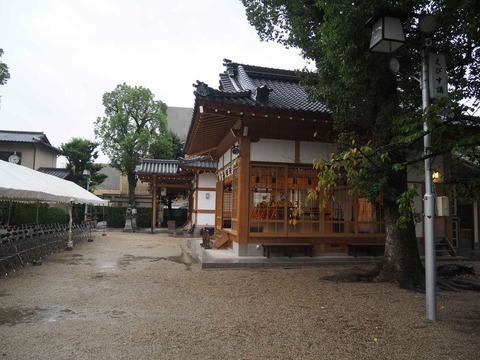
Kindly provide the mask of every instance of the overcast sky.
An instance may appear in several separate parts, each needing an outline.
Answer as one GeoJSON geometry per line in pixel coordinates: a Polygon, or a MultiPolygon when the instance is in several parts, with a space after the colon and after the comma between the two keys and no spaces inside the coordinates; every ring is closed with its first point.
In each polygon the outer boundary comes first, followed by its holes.
{"type": "Polygon", "coordinates": [[[248,22],[240,0],[0,0],[0,47],[5,51],[2,59],[9,67],[11,78],[6,85],[0,86],[1,103],[0,116],[0,130],[44,131],[53,146],[58,147],[75,136],[94,140],[93,124],[97,117],[103,116],[102,95],[122,83],[149,88],[158,99],[173,107],[194,107],[193,85],[198,79],[214,87],[218,87],[218,74],[224,70],[222,63],[224,57],[240,63],[293,70],[303,68],[305,63],[297,49],[287,49],[275,43],[261,42],[253,27],[248,22]]]}

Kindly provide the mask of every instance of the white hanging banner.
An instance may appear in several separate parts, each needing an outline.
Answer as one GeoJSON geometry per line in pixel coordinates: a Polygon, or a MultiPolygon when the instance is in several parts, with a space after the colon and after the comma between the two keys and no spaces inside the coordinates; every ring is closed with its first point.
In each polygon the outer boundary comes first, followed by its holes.
{"type": "Polygon", "coordinates": [[[430,98],[444,97],[448,97],[448,86],[446,68],[446,59],[444,54],[438,53],[429,53],[429,82],[430,98]]]}

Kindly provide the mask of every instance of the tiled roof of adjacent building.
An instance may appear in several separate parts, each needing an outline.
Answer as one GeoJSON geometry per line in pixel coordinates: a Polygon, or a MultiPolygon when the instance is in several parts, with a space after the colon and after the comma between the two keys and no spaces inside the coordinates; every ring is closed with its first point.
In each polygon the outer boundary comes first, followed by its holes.
{"type": "Polygon", "coordinates": [[[178,160],[150,159],[142,159],[139,165],[136,166],[135,172],[139,175],[175,175],[182,172],[182,167],[188,171],[193,169],[207,171],[214,171],[216,168],[216,164],[210,157],[192,157],[194,158],[186,159],[181,158],[178,160]]]}
{"type": "Polygon", "coordinates": [[[70,171],[65,168],[50,168],[40,167],[37,171],[50,175],[51,175],[67,180],[72,180],[72,176],[70,172],[70,171]]]}
{"type": "Polygon", "coordinates": [[[300,84],[299,73],[294,71],[262,67],[235,63],[224,58],[224,65],[227,69],[220,76],[220,89],[218,90],[212,88],[202,82],[197,82],[195,94],[198,97],[219,102],[235,105],[288,110],[330,113],[325,105],[320,102],[309,100],[304,87],[300,84]]]}
{"type": "Polygon", "coordinates": [[[190,169],[195,169],[199,170],[212,171],[216,170],[216,163],[211,157],[205,156],[194,156],[196,157],[186,158],[179,158],[179,164],[181,168],[190,169]]]}
{"type": "Polygon", "coordinates": [[[135,172],[138,174],[143,174],[164,175],[173,175],[178,173],[179,164],[178,160],[149,159],[142,159],[139,165],[136,166],[135,172]]]}
{"type": "Polygon", "coordinates": [[[0,130],[0,142],[5,142],[28,143],[40,144],[54,149],[59,152],[59,150],[52,146],[46,135],[42,132],[18,131],[0,130]]]}

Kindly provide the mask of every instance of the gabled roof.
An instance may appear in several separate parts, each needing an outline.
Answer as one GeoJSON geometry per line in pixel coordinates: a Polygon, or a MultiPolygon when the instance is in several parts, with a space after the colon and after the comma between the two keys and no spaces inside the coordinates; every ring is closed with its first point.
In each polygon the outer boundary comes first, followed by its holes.
{"type": "Polygon", "coordinates": [[[73,177],[69,170],[65,168],[51,168],[41,167],[36,170],[38,171],[46,174],[55,176],[62,179],[68,180],[72,180],[73,177]]]}
{"type": "Polygon", "coordinates": [[[216,170],[216,163],[211,157],[205,156],[197,156],[189,158],[179,158],[180,171],[188,170],[207,171],[212,172],[216,170]]]}
{"type": "Polygon", "coordinates": [[[178,173],[179,165],[179,160],[148,159],[141,159],[141,163],[136,166],[135,173],[138,175],[142,175],[146,174],[151,175],[173,175],[178,173]]]}
{"type": "Polygon", "coordinates": [[[216,164],[210,158],[204,157],[198,157],[198,158],[174,160],[154,159],[142,159],[139,165],[136,166],[135,172],[141,181],[146,182],[151,182],[156,181],[157,185],[164,186],[189,188],[191,182],[194,178],[194,172],[216,171],[216,164]]]}
{"type": "Polygon", "coordinates": [[[209,157],[193,157],[188,159],[181,158],[178,160],[152,159],[141,159],[140,164],[136,166],[135,173],[140,176],[143,175],[176,175],[182,172],[194,170],[201,171],[216,171],[216,163],[209,157]]]}
{"type": "Polygon", "coordinates": [[[56,148],[52,146],[46,135],[42,132],[18,131],[0,130],[0,142],[28,143],[39,144],[46,146],[54,150],[59,153],[61,152],[56,148]]]}
{"type": "MultiPolygon", "coordinates": [[[[220,88],[226,98],[230,98],[233,103],[238,97],[230,97],[232,93],[239,95],[242,94],[241,100],[253,106],[302,111],[322,112],[327,113],[329,112],[326,106],[319,102],[309,100],[304,87],[300,83],[300,73],[295,71],[269,68],[236,63],[224,58],[224,66],[226,66],[226,70],[220,74],[220,88]]],[[[220,97],[221,96],[217,91],[214,96],[220,97]]]]}
{"type": "Polygon", "coordinates": [[[236,63],[224,58],[225,71],[219,75],[220,79],[219,89],[215,89],[200,81],[196,83],[194,111],[184,150],[187,156],[200,155],[210,155],[215,158],[221,155],[226,143],[231,141],[230,132],[235,137],[239,136],[241,127],[248,127],[248,133],[258,138],[291,139],[309,141],[319,140],[325,141],[333,131],[331,113],[323,103],[309,100],[305,89],[300,83],[300,73],[295,71],[262,67],[236,63]],[[314,139],[314,134],[319,134],[323,139],[314,139]]]}
{"type": "Polygon", "coordinates": [[[261,67],[236,63],[224,58],[224,65],[226,69],[223,73],[219,74],[220,78],[220,88],[217,90],[210,87],[203,82],[197,81],[195,95],[205,99],[237,105],[266,108],[300,111],[308,111],[325,113],[329,113],[327,107],[323,104],[319,102],[309,100],[304,87],[300,83],[300,73],[294,71],[261,67]]]}

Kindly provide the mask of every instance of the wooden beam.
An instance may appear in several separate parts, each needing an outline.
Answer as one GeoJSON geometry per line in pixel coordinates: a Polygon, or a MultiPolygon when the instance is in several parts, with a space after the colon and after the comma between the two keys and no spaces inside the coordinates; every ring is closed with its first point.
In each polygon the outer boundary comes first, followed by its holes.
{"type": "Polygon", "coordinates": [[[249,187],[250,161],[250,138],[240,138],[240,148],[238,172],[239,179],[238,184],[238,215],[237,220],[238,224],[237,239],[238,243],[247,243],[249,236],[249,209],[250,191],[249,187]]]}
{"type": "Polygon", "coordinates": [[[152,184],[152,216],[151,233],[154,233],[154,229],[156,224],[157,208],[157,185],[156,180],[155,178],[152,184]]]}

